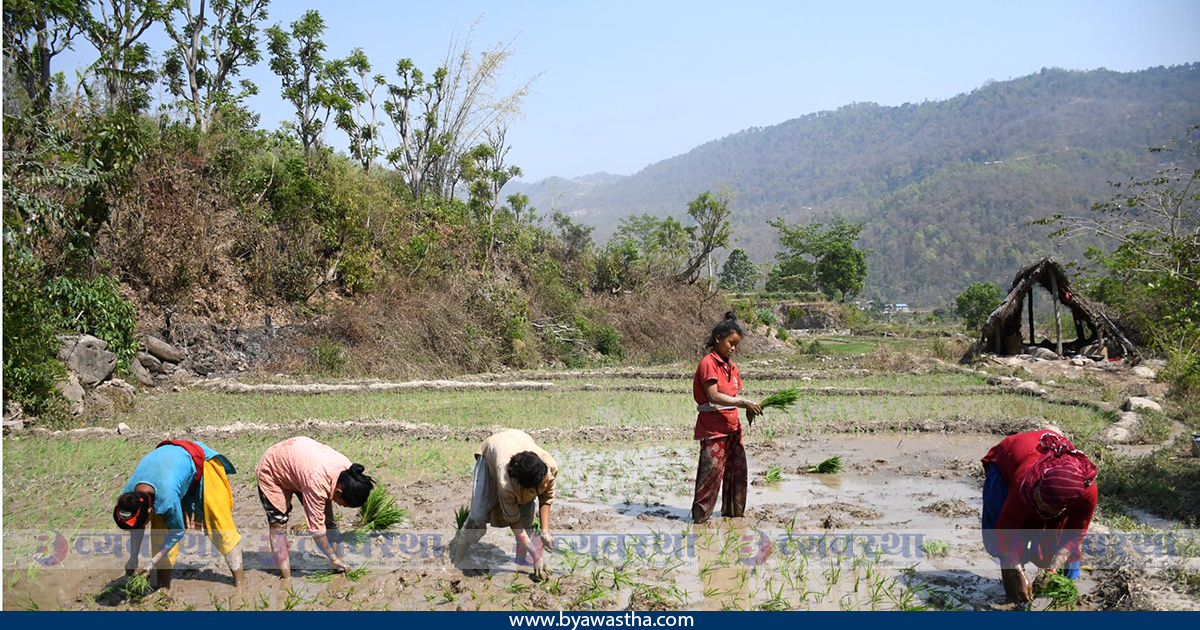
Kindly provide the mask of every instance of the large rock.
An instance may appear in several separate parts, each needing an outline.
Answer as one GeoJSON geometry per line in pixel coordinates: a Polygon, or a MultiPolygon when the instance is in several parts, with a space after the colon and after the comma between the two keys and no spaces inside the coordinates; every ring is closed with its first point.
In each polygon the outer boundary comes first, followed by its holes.
{"type": "Polygon", "coordinates": [[[153,376],[147,368],[142,364],[140,360],[135,360],[130,363],[130,370],[140,385],[144,387],[149,387],[154,385],[154,380],[153,376]]]}
{"type": "Polygon", "coordinates": [[[1143,378],[1152,379],[1156,378],[1156,371],[1151,368],[1143,366],[1137,366],[1132,368],[1133,374],[1143,378]]]}
{"type": "Polygon", "coordinates": [[[1062,358],[1055,352],[1045,348],[1038,347],[1031,350],[1031,354],[1034,358],[1048,360],[1058,360],[1062,358]]]}
{"type": "Polygon", "coordinates": [[[105,383],[95,389],[90,401],[100,416],[109,416],[119,410],[124,410],[132,407],[136,391],[133,386],[121,379],[115,379],[105,383]]]}
{"type": "Polygon", "coordinates": [[[69,371],[66,380],[60,381],[55,385],[60,392],[71,404],[71,409],[73,414],[78,415],[82,413],[84,409],[83,404],[86,392],[81,385],[77,376],[73,371],[69,371]]]}
{"type": "Polygon", "coordinates": [[[140,352],[137,353],[137,362],[139,363],[152,373],[159,374],[165,373],[162,362],[156,357],[146,352],[140,352]]]}
{"type": "Polygon", "coordinates": [[[79,380],[85,385],[95,385],[104,381],[111,375],[116,366],[117,360],[117,355],[107,350],[107,343],[100,339],[90,335],[60,337],[61,345],[57,357],[66,364],[70,370],[79,375],[79,380]]]}
{"type": "Polygon", "coordinates": [[[1139,411],[1148,410],[1161,413],[1163,408],[1156,402],[1148,398],[1134,396],[1126,400],[1122,407],[1123,411],[1139,411]]]}
{"type": "Polygon", "coordinates": [[[1037,382],[1031,381],[1024,381],[1016,386],[1017,389],[1029,392],[1036,395],[1044,395],[1047,393],[1045,389],[1041,388],[1037,382]]]}
{"type": "Polygon", "coordinates": [[[183,355],[180,351],[170,344],[152,335],[148,335],[145,340],[146,349],[152,355],[162,361],[173,363],[178,363],[183,360],[183,355]]]}
{"type": "Polygon", "coordinates": [[[1101,431],[1096,437],[1098,441],[1109,444],[1122,444],[1132,442],[1137,434],[1138,426],[1141,420],[1137,413],[1127,411],[1118,414],[1118,421],[1101,431]]]}

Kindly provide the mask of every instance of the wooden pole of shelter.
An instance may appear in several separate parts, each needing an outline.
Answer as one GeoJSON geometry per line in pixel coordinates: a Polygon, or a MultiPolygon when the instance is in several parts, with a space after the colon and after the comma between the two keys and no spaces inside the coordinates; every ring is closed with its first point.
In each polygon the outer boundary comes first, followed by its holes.
{"type": "Polygon", "coordinates": [[[1061,333],[1061,323],[1059,303],[1059,296],[1056,275],[1052,273],[1050,274],[1051,292],[1054,298],[1053,302],[1055,322],[1056,351],[1059,356],[1063,355],[1061,333]]]}
{"type": "Polygon", "coordinates": [[[1036,343],[1034,328],[1034,317],[1033,294],[1033,283],[1031,283],[1028,292],[1028,314],[1030,338],[1030,346],[1035,345],[1036,343]]]}

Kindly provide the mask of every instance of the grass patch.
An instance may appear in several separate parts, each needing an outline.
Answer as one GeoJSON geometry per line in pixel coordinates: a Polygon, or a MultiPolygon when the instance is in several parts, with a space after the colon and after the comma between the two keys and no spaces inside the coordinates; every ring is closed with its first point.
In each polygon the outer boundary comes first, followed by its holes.
{"type": "Polygon", "coordinates": [[[1172,420],[1164,414],[1148,410],[1138,412],[1142,418],[1137,427],[1137,440],[1144,444],[1160,444],[1169,438],[1172,426],[1172,420]]]}
{"type": "Polygon", "coordinates": [[[922,541],[922,551],[928,556],[938,558],[944,557],[949,554],[950,546],[949,542],[933,539],[922,541]]]}
{"type": "Polygon", "coordinates": [[[1097,450],[1093,459],[1099,467],[1098,484],[1102,496],[1161,516],[1181,520],[1187,527],[1195,527],[1200,513],[1200,459],[1191,457],[1186,434],[1169,445],[1143,457],[1121,456],[1107,450],[1097,450]]]}
{"type": "Polygon", "coordinates": [[[461,530],[469,517],[469,506],[461,506],[456,509],[455,514],[456,531],[461,530]]]}

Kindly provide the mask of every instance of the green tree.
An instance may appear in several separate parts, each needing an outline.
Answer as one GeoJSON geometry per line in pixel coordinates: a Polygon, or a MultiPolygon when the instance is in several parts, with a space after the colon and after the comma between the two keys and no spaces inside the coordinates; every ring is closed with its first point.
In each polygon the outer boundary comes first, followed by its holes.
{"type": "Polygon", "coordinates": [[[501,127],[487,133],[487,142],[477,145],[460,159],[461,176],[468,185],[469,195],[468,205],[483,234],[485,244],[482,271],[488,270],[497,241],[497,222],[501,213],[510,211],[500,205],[501,191],[508,182],[522,174],[518,166],[507,164],[506,160],[510,147],[506,141],[507,128],[501,127]]]}
{"type": "Polygon", "coordinates": [[[71,47],[74,40],[88,23],[87,2],[79,0],[5,0],[3,7],[3,48],[6,70],[10,67],[28,97],[39,110],[50,102],[52,83],[51,63],[53,58],[71,47]]]}
{"type": "Polygon", "coordinates": [[[382,104],[377,102],[376,93],[381,86],[386,86],[386,78],[381,74],[371,75],[372,66],[362,48],[355,48],[343,63],[355,77],[350,77],[348,73],[341,75],[332,88],[341,99],[341,105],[335,118],[335,124],[346,133],[349,139],[349,153],[362,167],[365,172],[369,173],[374,160],[382,155],[379,137],[382,123],[379,119],[379,110],[382,104]]]}
{"type": "Polygon", "coordinates": [[[163,22],[166,31],[174,46],[167,51],[163,71],[171,94],[185,101],[195,123],[203,133],[209,129],[218,110],[223,107],[240,104],[246,97],[257,94],[257,86],[247,80],[239,82],[240,90],[235,92],[232,83],[243,68],[256,65],[261,59],[258,37],[260,22],[267,19],[269,0],[197,0],[169,0],[163,22]]]}
{"type": "Polygon", "coordinates": [[[279,24],[266,29],[271,70],[281,78],[283,98],[295,107],[296,115],[294,127],[300,139],[308,169],[313,170],[314,155],[320,147],[324,128],[332,112],[340,107],[331,86],[345,75],[346,66],[343,62],[327,63],[322,55],[327,47],[321,38],[326,26],[318,10],[309,10],[290,25],[290,31],[284,30],[279,24]]]}
{"type": "Polygon", "coordinates": [[[849,223],[837,218],[829,227],[819,222],[792,226],[780,217],[768,223],[779,231],[778,236],[782,249],[776,256],[779,263],[768,277],[767,290],[800,292],[819,289],[831,299],[840,298],[843,302],[861,291],[867,270],[866,251],[853,246],[865,224],[849,223]]]}
{"type": "Polygon", "coordinates": [[[735,248],[724,261],[720,275],[720,286],[725,290],[746,291],[753,290],[758,278],[758,267],[751,261],[744,248],[735,248]]]}
{"type": "Polygon", "coordinates": [[[709,191],[705,191],[689,204],[687,213],[697,225],[686,228],[690,237],[688,256],[684,270],[676,276],[679,281],[693,284],[699,279],[701,270],[713,251],[728,244],[730,233],[730,212],[729,205],[732,195],[727,191],[722,191],[714,195],[709,191]]]}
{"type": "Polygon", "coordinates": [[[1003,293],[1000,287],[990,282],[974,282],[955,299],[955,311],[964,321],[967,327],[971,329],[978,329],[992,312],[999,306],[1003,293]]]}
{"type": "Polygon", "coordinates": [[[139,40],[151,26],[161,21],[166,13],[166,5],[160,0],[98,0],[88,17],[84,35],[99,52],[99,56],[89,69],[102,78],[109,105],[123,106],[135,111],[144,110],[150,103],[149,89],[157,76],[152,66],[153,54],[148,44],[139,40]]]}
{"type": "Polygon", "coordinates": [[[842,302],[858,294],[862,289],[867,270],[866,253],[862,250],[856,249],[850,242],[836,241],[827,245],[815,267],[817,284],[830,299],[839,297],[842,302]]]}

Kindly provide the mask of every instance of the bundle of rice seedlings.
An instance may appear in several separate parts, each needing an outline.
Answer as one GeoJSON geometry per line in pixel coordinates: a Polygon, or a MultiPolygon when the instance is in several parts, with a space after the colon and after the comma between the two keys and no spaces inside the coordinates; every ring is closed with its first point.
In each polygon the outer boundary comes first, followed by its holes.
{"type": "Polygon", "coordinates": [[[372,490],[367,500],[359,509],[359,522],[360,528],[368,530],[384,530],[402,522],[407,516],[407,510],[396,507],[395,500],[382,485],[377,485],[372,490]]]}
{"type": "Polygon", "coordinates": [[[766,483],[776,483],[782,480],[782,467],[779,465],[771,465],[764,475],[766,483]]]}
{"type": "Polygon", "coordinates": [[[148,576],[145,574],[138,574],[129,578],[125,583],[123,589],[126,595],[132,599],[141,597],[148,593],[151,589],[148,576]]]}
{"type": "Polygon", "coordinates": [[[466,506],[461,506],[455,510],[456,531],[462,529],[466,522],[469,516],[469,508],[466,506]]]}
{"type": "Polygon", "coordinates": [[[1077,588],[1073,580],[1056,572],[1044,571],[1038,575],[1032,586],[1034,598],[1046,597],[1051,599],[1050,607],[1056,609],[1073,610],[1078,603],[1079,597],[1077,588]]]}
{"type": "Polygon", "coordinates": [[[810,466],[806,469],[808,473],[823,474],[834,474],[843,471],[843,464],[840,456],[833,456],[814,466],[810,466]]]}
{"type": "Polygon", "coordinates": [[[760,403],[760,407],[765,412],[770,409],[778,409],[790,414],[790,408],[794,406],[800,397],[800,390],[797,388],[787,388],[774,393],[766,397],[760,403]]]}

